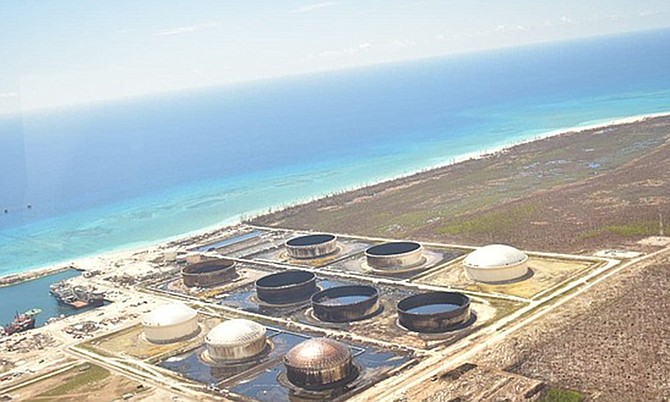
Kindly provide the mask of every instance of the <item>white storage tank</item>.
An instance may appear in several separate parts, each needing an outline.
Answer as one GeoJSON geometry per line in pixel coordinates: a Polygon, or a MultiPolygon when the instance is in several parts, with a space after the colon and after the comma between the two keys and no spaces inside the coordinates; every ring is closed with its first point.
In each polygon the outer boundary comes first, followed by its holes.
{"type": "Polygon", "coordinates": [[[212,329],[205,338],[205,342],[207,347],[207,357],[215,362],[231,362],[240,361],[252,358],[262,353],[267,346],[266,327],[256,322],[244,319],[232,319],[223,322],[212,329]]]}
{"type": "Polygon", "coordinates": [[[488,283],[500,283],[520,280],[528,276],[528,256],[521,251],[511,246],[498,244],[493,244],[482,247],[467,255],[463,263],[466,272],[469,277],[476,281],[488,283]]]}
{"type": "Polygon", "coordinates": [[[168,250],[164,252],[163,257],[164,255],[164,260],[168,262],[175,262],[177,259],[178,255],[178,251],[176,250],[168,250]]]}
{"type": "Polygon", "coordinates": [[[186,254],[185,259],[186,263],[189,264],[194,264],[203,261],[203,255],[200,253],[194,252],[190,252],[186,254]]]}
{"type": "Polygon", "coordinates": [[[190,338],[194,336],[199,332],[198,319],[198,315],[195,310],[182,303],[175,302],[167,304],[160,305],[150,312],[144,315],[142,319],[143,332],[147,340],[151,342],[160,344],[176,342],[190,338]]]}

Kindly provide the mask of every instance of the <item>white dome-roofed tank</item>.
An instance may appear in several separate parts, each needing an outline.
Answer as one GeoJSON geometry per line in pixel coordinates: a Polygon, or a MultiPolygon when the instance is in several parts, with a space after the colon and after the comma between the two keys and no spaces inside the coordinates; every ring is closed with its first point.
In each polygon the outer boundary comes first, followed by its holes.
{"type": "Polygon", "coordinates": [[[498,283],[515,281],[526,278],[529,272],[528,263],[528,257],[525,253],[511,246],[499,244],[492,244],[480,248],[467,255],[463,262],[465,270],[469,277],[476,281],[488,283],[498,283]]]}
{"type": "Polygon", "coordinates": [[[195,310],[182,303],[175,302],[172,303],[160,305],[150,312],[145,314],[142,319],[142,323],[144,334],[147,340],[154,343],[171,343],[187,339],[194,336],[199,332],[198,319],[198,315],[195,310]]]}
{"type": "Polygon", "coordinates": [[[206,356],[215,362],[231,362],[244,360],[255,357],[263,352],[266,348],[267,344],[266,327],[256,322],[244,319],[231,319],[221,323],[208,332],[205,338],[205,342],[207,347],[206,356]]]}

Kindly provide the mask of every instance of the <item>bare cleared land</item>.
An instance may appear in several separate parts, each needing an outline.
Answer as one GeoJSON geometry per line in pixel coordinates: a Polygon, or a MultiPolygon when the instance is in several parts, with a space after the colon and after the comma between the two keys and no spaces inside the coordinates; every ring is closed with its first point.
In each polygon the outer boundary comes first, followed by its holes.
{"type": "Polygon", "coordinates": [[[13,393],[13,399],[33,402],[42,401],[69,401],[92,402],[102,400],[122,400],[124,395],[132,397],[136,400],[151,400],[156,396],[153,390],[125,377],[114,374],[104,368],[94,365],[84,363],[58,374],[37,383],[29,385],[13,393]]]}
{"type": "Polygon", "coordinates": [[[633,244],[642,237],[659,234],[659,215],[670,217],[670,117],[658,117],[639,122],[598,129],[569,133],[514,147],[499,153],[323,199],[256,218],[251,222],[256,224],[364,235],[437,241],[441,242],[477,245],[496,242],[508,243],[525,249],[576,252],[633,244]]]}
{"type": "Polygon", "coordinates": [[[531,299],[535,299],[554,290],[572,277],[575,277],[588,271],[594,270],[601,264],[582,261],[569,261],[531,256],[528,264],[534,272],[530,278],[520,281],[502,284],[488,284],[475,281],[468,277],[463,268],[460,260],[453,263],[442,269],[417,280],[416,282],[437,285],[448,284],[455,288],[488,293],[501,293],[531,299]]]}
{"type": "Polygon", "coordinates": [[[645,261],[633,265],[555,309],[541,319],[477,354],[473,361],[405,391],[405,396],[395,402],[419,400],[426,402],[445,401],[473,402],[490,401],[540,401],[598,401],[609,402],[670,401],[670,310],[670,250],[666,249],[659,254],[645,261]],[[563,398],[545,399],[547,389],[563,398]]]}
{"type": "Polygon", "coordinates": [[[424,402],[457,402],[474,401],[483,402],[506,401],[529,399],[536,400],[546,386],[540,381],[498,370],[483,368],[474,364],[467,363],[445,374],[432,383],[424,385],[415,389],[399,402],[419,401],[424,402]]]}
{"type": "Polygon", "coordinates": [[[670,399],[670,292],[670,253],[666,252],[650,261],[636,265],[616,276],[599,284],[591,291],[563,305],[540,322],[527,327],[480,355],[479,363],[504,369],[521,375],[544,380],[553,385],[581,391],[598,401],[666,401],[670,399]]]}
{"type": "Polygon", "coordinates": [[[157,344],[147,341],[143,336],[142,329],[139,325],[128,328],[105,338],[91,342],[87,342],[85,346],[99,352],[112,355],[123,353],[141,359],[156,359],[163,355],[171,353],[176,350],[181,350],[197,346],[203,343],[205,336],[209,330],[218,324],[221,320],[213,319],[200,319],[200,325],[201,329],[197,336],[191,339],[175,343],[165,344],[157,344]]]}

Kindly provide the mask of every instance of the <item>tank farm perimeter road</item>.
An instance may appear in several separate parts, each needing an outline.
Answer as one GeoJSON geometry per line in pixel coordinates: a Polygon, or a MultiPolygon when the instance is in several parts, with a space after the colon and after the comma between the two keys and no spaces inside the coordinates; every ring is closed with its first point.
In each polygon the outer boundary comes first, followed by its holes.
{"type": "MultiPolygon", "coordinates": [[[[668,335],[670,238],[662,236],[662,227],[618,239],[605,229],[584,237],[584,241],[558,251],[524,246],[535,244],[501,224],[504,238],[480,234],[474,245],[446,244],[421,232],[436,221],[423,224],[414,236],[355,235],[334,230],[335,224],[317,220],[310,229],[298,220],[318,209],[326,217],[342,208],[369,208],[389,196],[405,196],[426,179],[419,174],[415,181],[391,182],[375,196],[352,193],[349,200],[331,199],[265,216],[247,223],[136,252],[96,258],[76,268],[86,272],[75,280],[104,292],[107,305],[22,333],[0,338],[0,400],[97,400],[376,401],[445,401],[664,400],[668,397],[668,335]]],[[[605,141],[600,132],[582,132],[515,147],[506,154],[482,159],[478,164],[519,162],[533,168],[506,168],[535,175],[547,156],[562,158],[568,185],[560,190],[588,192],[602,186],[630,185],[630,171],[643,172],[647,191],[667,191],[667,182],[654,176],[670,160],[667,146],[669,119],[655,119],[611,129],[605,141]],[[581,169],[570,167],[568,156],[600,158],[601,174],[585,178],[581,169]],[[613,143],[630,150],[625,157],[606,159],[613,143]],[[565,147],[566,138],[588,150],[580,153],[565,147]]],[[[545,190],[534,192],[517,188],[514,199],[498,201],[500,211],[509,211],[509,203],[536,202],[537,196],[557,200],[545,190]]],[[[391,235],[402,232],[401,220],[389,218],[391,235]]],[[[462,182],[474,202],[483,197],[462,182]]],[[[591,210],[609,228],[616,225],[591,210]]],[[[453,232],[441,231],[439,238],[457,237],[453,232]]],[[[585,211],[593,208],[591,201],[582,203],[585,211]]],[[[618,213],[635,206],[628,201],[618,213]]],[[[401,218],[407,211],[394,209],[401,218]]]]}

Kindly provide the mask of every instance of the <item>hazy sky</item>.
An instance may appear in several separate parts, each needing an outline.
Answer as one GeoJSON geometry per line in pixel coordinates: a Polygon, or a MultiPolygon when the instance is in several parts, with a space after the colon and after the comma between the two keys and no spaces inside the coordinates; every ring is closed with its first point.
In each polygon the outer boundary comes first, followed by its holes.
{"type": "Polygon", "coordinates": [[[119,0],[106,2],[75,0],[48,1],[4,0],[0,5],[0,114],[51,106],[138,95],[177,89],[209,86],[229,82],[435,56],[468,51],[665,27],[670,26],[670,0],[604,0],[520,1],[516,0],[380,1],[352,0],[334,1],[225,1],[119,0]]]}

